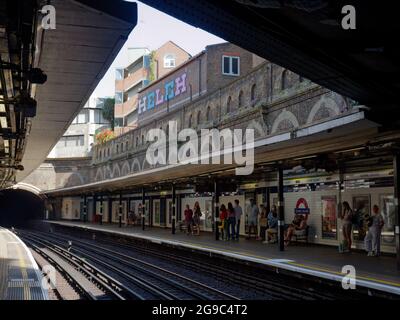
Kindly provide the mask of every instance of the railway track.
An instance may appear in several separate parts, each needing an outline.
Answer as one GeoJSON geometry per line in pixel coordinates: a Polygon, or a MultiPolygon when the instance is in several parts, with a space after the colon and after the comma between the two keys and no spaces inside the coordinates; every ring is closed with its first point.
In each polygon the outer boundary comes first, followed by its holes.
{"type": "MultiPolygon", "coordinates": [[[[118,241],[105,240],[99,237],[96,241],[101,244],[116,248],[120,248],[132,252],[132,249],[137,253],[161,259],[165,261],[172,262],[181,268],[194,269],[202,273],[208,274],[217,279],[224,281],[224,277],[229,269],[229,282],[238,286],[259,292],[261,296],[267,296],[271,299],[320,300],[344,299],[342,291],[339,295],[326,289],[321,289],[318,284],[311,286],[300,285],[301,280],[292,278],[288,284],[285,277],[271,272],[264,272],[262,277],[259,272],[249,272],[248,268],[243,269],[243,266],[232,263],[218,261],[206,262],[204,257],[195,257],[180,252],[166,249],[161,251],[151,247],[134,244],[124,244],[118,241]]],[[[72,236],[58,233],[52,235],[53,239],[73,240],[75,244],[92,247],[94,241],[85,241],[72,236]]],[[[104,247],[97,246],[98,249],[105,251],[112,251],[115,255],[117,250],[104,247]]],[[[139,259],[133,258],[123,254],[123,255],[134,261],[139,259]]]]}
{"type": "MultiPolygon", "coordinates": [[[[97,267],[102,267],[103,271],[109,273],[109,271],[130,287],[138,288],[150,294],[149,296],[143,296],[147,299],[184,300],[194,299],[201,300],[238,300],[239,298],[208,285],[194,280],[177,273],[117,251],[79,240],[74,238],[73,243],[72,251],[80,257],[89,260],[97,267]]],[[[61,247],[66,244],[68,240],[66,236],[40,233],[31,234],[30,232],[29,237],[52,245],[56,247],[61,247]]]]}
{"type": "Polygon", "coordinates": [[[33,250],[39,254],[61,274],[74,289],[78,292],[82,299],[93,300],[119,300],[138,299],[143,300],[144,298],[128,288],[115,279],[100,270],[80,257],[57,245],[41,238],[24,231],[17,231],[20,238],[33,250]],[[83,275],[91,283],[105,294],[95,296],[87,284],[83,285],[79,278],[79,274],[83,275]]]}

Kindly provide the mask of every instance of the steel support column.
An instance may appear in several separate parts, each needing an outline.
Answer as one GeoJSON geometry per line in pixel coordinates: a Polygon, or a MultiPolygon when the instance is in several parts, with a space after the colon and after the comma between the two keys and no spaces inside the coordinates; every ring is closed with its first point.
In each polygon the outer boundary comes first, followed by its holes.
{"type": "Polygon", "coordinates": [[[93,206],[92,210],[93,209],[92,214],[92,218],[95,222],[95,218],[97,214],[97,197],[94,193],[93,196],[93,206]]]}
{"type": "Polygon", "coordinates": [[[283,174],[283,168],[280,166],[278,169],[277,177],[278,187],[278,233],[279,249],[280,251],[284,251],[284,226],[285,222],[284,213],[284,195],[283,174]]]}
{"type": "Polygon", "coordinates": [[[87,197],[88,196],[84,195],[83,211],[83,218],[85,224],[87,221],[87,197]]]}
{"type": "Polygon", "coordinates": [[[101,225],[102,225],[103,215],[103,195],[101,195],[100,200],[100,222],[99,220],[100,224],[101,225]]]}
{"type": "Polygon", "coordinates": [[[172,184],[172,222],[172,234],[175,234],[176,230],[176,189],[175,184],[172,184]]]}
{"type": "Polygon", "coordinates": [[[119,228],[123,227],[122,226],[122,193],[120,193],[119,196],[119,228]]]}
{"type": "Polygon", "coordinates": [[[400,154],[396,153],[394,156],[393,162],[394,180],[394,193],[395,215],[395,235],[396,249],[397,265],[397,269],[400,270],[400,232],[399,228],[400,222],[400,208],[399,204],[400,192],[400,154]]]}
{"type": "Polygon", "coordinates": [[[219,217],[219,193],[220,193],[218,181],[216,179],[214,182],[214,199],[215,213],[215,217],[214,221],[215,221],[214,225],[215,231],[215,240],[219,241],[219,228],[218,228],[220,220],[219,217]]]}
{"type": "Polygon", "coordinates": [[[145,208],[146,210],[145,205],[145,190],[143,186],[142,191],[142,230],[145,230],[145,208]]]}

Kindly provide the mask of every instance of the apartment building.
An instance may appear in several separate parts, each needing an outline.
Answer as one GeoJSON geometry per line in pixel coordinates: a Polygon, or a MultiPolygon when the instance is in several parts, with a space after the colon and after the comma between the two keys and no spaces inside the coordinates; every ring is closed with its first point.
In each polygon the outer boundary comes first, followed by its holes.
{"type": "Polygon", "coordinates": [[[152,82],[164,76],[172,70],[186,61],[190,58],[190,54],[170,40],[155,51],[151,51],[147,48],[128,48],[128,59],[129,63],[126,68],[116,68],[115,93],[115,134],[118,136],[137,127],[138,123],[137,100],[138,92],[152,82]]]}

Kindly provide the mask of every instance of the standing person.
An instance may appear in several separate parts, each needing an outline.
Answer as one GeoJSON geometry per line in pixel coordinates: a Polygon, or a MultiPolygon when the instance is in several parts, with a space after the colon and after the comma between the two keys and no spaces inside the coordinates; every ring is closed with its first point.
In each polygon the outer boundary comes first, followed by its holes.
{"type": "Polygon", "coordinates": [[[342,228],[344,239],[346,243],[344,245],[346,251],[350,252],[352,243],[352,227],[353,211],[350,207],[349,203],[345,200],[342,205],[343,205],[343,208],[340,217],[343,223],[342,228]]]}
{"type": "Polygon", "coordinates": [[[224,204],[222,204],[220,210],[219,216],[220,222],[221,227],[222,225],[221,232],[221,236],[222,240],[225,240],[226,234],[227,219],[228,213],[226,208],[224,204]]]}
{"type": "MultiPolygon", "coordinates": [[[[198,237],[200,234],[200,218],[202,214],[198,201],[196,201],[194,205],[193,221],[194,225],[196,228],[197,233],[196,234],[198,237]]],[[[191,231],[193,231],[192,234],[194,234],[194,230],[191,231]]]]}
{"type": "Polygon", "coordinates": [[[193,220],[193,212],[190,208],[189,204],[187,204],[184,212],[186,228],[186,234],[188,235],[190,234],[192,230],[193,220]]]}
{"type": "Polygon", "coordinates": [[[237,199],[233,202],[235,202],[235,206],[234,208],[235,212],[236,224],[236,240],[239,240],[240,225],[241,217],[243,213],[242,209],[239,204],[239,200],[237,199]]]}
{"type": "Polygon", "coordinates": [[[248,217],[248,235],[247,239],[250,239],[251,230],[252,231],[256,234],[257,234],[257,221],[259,213],[259,210],[256,204],[254,199],[252,199],[250,200],[251,206],[250,213],[248,217]]]}
{"type": "Polygon", "coordinates": [[[138,210],[138,214],[139,218],[141,221],[141,223],[144,230],[145,214],[144,209],[142,203],[139,203],[138,210]]]}
{"type": "Polygon", "coordinates": [[[231,202],[229,202],[228,205],[228,240],[234,240],[235,238],[235,230],[236,218],[235,211],[231,202]]]}
{"type": "Polygon", "coordinates": [[[265,206],[262,206],[261,214],[260,219],[259,226],[260,224],[260,229],[259,240],[265,241],[266,239],[266,230],[268,229],[267,210],[265,206]]]}
{"type": "Polygon", "coordinates": [[[368,218],[368,225],[369,229],[367,234],[365,238],[365,246],[367,253],[368,251],[368,256],[380,256],[380,241],[382,229],[384,225],[384,221],[383,216],[380,214],[378,205],[373,205],[373,212],[372,216],[368,218]]]}

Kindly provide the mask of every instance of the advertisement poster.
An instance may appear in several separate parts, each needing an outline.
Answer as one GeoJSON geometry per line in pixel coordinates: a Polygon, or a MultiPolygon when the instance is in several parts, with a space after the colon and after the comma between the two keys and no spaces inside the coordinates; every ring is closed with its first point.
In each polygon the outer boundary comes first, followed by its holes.
{"type": "Polygon", "coordinates": [[[381,194],[380,197],[380,212],[384,220],[384,226],[382,232],[382,239],[383,243],[389,244],[393,244],[395,241],[394,233],[395,225],[395,205],[394,198],[393,194],[381,194]]]}
{"type": "Polygon", "coordinates": [[[367,231],[367,224],[366,219],[370,214],[370,195],[362,195],[358,196],[353,196],[353,213],[355,216],[353,224],[353,228],[354,240],[363,241],[366,235],[367,231]]]}
{"type": "Polygon", "coordinates": [[[213,215],[212,204],[213,204],[212,200],[206,200],[205,203],[205,213],[204,211],[205,216],[204,220],[205,226],[205,230],[211,231],[212,229],[213,231],[213,215]]]}
{"type": "Polygon", "coordinates": [[[322,239],[337,239],[337,203],[336,196],[321,196],[322,206],[322,239]]]}

